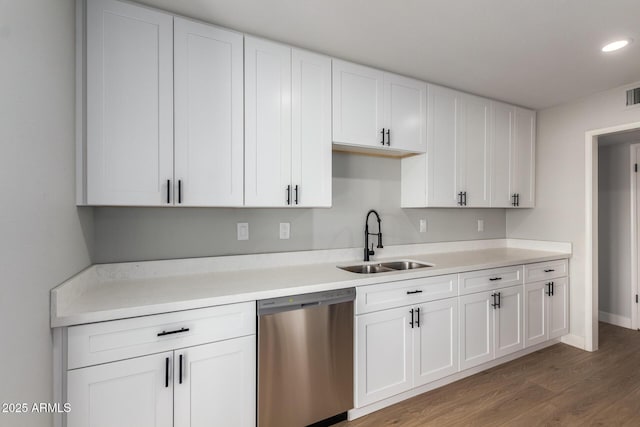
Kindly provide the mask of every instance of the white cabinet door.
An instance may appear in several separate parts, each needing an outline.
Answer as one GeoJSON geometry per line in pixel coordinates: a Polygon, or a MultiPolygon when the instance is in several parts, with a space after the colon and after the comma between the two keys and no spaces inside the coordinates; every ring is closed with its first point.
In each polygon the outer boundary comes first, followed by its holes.
{"type": "Polygon", "coordinates": [[[457,155],[458,191],[464,191],[465,207],[488,207],[490,203],[489,186],[489,149],[490,101],[486,99],[464,94],[461,98],[461,105],[458,132],[459,149],[457,155]]]}
{"type": "Polygon", "coordinates": [[[427,143],[426,132],[427,108],[427,83],[390,73],[384,73],[384,118],[387,146],[394,149],[416,152],[425,152],[427,143]]]}
{"type": "Polygon", "coordinates": [[[383,109],[383,72],[378,70],[360,65],[333,59],[333,141],[340,144],[376,147],[382,147],[383,109]]]}
{"type": "Polygon", "coordinates": [[[524,323],[525,333],[525,348],[549,340],[548,311],[548,304],[547,287],[545,282],[537,282],[525,285],[525,293],[524,297],[525,305],[525,319],[524,323]]]}
{"type": "Polygon", "coordinates": [[[67,427],[173,427],[173,383],[171,376],[173,352],[168,352],[69,371],[67,377],[67,401],[71,404],[72,410],[67,416],[67,427]]]}
{"type": "Polygon", "coordinates": [[[495,358],[501,357],[524,348],[523,329],[523,286],[517,286],[500,289],[496,292],[499,304],[499,308],[494,311],[495,319],[495,358]]]}
{"type": "Polygon", "coordinates": [[[291,168],[291,47],[251,37],[245,37],[245,206],[286,206],[290,200],[291,168]]]}
{"type": "Polygon", "coordinates": [[[412,363],[412,335],[410,307],[403,307],[367,314],[356,317],[356,390],[355,394],[356,400],[355,406],[360,407],[402,392],[411,388],[413,380],[412,363]]]}
{"type": "Polygon", "coordinates": [[[332,203],[332,151],[331,128],[331,58],[298,49],[292,49],[292,167],[293,205],[308,207],[330,207],[332,203]]]}
{"type": "Polygon", "coordinates": [[[549,316],[548,320],[549,328],[549,339],[557,338],[566,334],[569,332],[569,311],[568,307],[569,297],[568,281],[567,278],[561,278],[552,280],[552,295],[548,297],[549,305],[549,316]]]}
{"type": "Polygon", "coordinates": [[[243,337],[184,349],[176,350],[174,359],[175,427],[203,427],[217,425],[244,427],[255,426],[256,420],[255,404],[256,388],[256,336],[243,337]]]}
{"type": "Polygon", "coordinates": [[[415,307],[415,318],[418,324],[414,330],[414,387],[448,376],[458,371],[458,304],[457,297],[428,303],[415,307]]]}
{"type": "Polygon", "coordinates": [[[456,171],[457,163],[456,154],[459,150],[458,127],[459,112],[461,99],[461,93],[429,84],[428,127],[427,143],[428,171],[427,205],[437,207],[449,207],[458,205],[457,194],[460,190],[456,171]]]}
{"type": "Polygon", "coordinates": [[[481,293],[472,294],[459,297],[460,323],[460,369],[463,370],[493,360],[494,356],[494,309],[491,305],[493,302],[492,292],[479,292],[481,293]]]}
{"type": "Polygon", "coordinates": [[[176,17],[174,22],[175,122],[175,162],[174,203],[188,206],[243,206],[243,128],[243,38],[242,34],[176,17]]]}
{"type": "Polygon", "coordinates": [[[513,201],[512,174],[513,162],[515,107],[510,105],[497,102],[491,102],[492,129],[491,148],[490,175],[491,207],[512,207],[513,201]]]}
{"type": "Polygon", "coordinates": [[[89,0],[87,4],[86,94],[87,100],[86,122],[87,130],[87,203],[93,205],[166,205],[173,177],[173,16],[161,12],[113,0],[89,0]]]}
{"type": "Polygon", "coordinates": [[[518,207],[525,208],[529,208],[534,207],[535,187],[535,146],[536,124],[536,115],[535,111],[527,110],[520,108],[515,108],[514,153],[514,166],[513,185],[514,191],[517,195],[518,207]]]}

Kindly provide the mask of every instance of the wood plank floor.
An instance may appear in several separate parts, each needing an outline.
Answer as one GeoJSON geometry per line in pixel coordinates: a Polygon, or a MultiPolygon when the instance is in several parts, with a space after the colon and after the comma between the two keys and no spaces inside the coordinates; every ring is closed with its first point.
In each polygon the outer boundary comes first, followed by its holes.
{"type": "Polygon", "coordinates": [[[586,352],[564,344],[558,344],[397,404],[350,422],[338,423],[339,427],[421,426],[640,426],[640,332],[600,323],[600,349],[594,353],[586,352]]]}

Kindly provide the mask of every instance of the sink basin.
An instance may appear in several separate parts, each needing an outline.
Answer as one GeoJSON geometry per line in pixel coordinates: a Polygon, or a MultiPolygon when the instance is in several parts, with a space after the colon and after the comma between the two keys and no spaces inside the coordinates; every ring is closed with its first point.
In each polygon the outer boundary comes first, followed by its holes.
{"type": "Polygon", "coordinates": [[[409,260],[402,260],[398,261],[393,261],[371,264],[360,264],[348,266],[338,266],[338,268],[351,272],[361,274],[371,274],[385,272],[417,269],[422,268],[431,267],[433,265],[409,260]]]}
{"type": "Polygon", "coordinates": [[[380,264],[385,267],[391,268],[395,270],[411,270],[415,269],[431,267],[433,265],[421,263],[415,261],[406,260],[402,261],[393,261],[380,264]]]}
{"type": "Polygon", "coordinates": [[[381,264],[357,264],[359,265],[345,266],[338,267],[344,270],[355,273],[364,274],[370,274],[384,272],[394,271],[392,268],[386,267],[381,264]]]}

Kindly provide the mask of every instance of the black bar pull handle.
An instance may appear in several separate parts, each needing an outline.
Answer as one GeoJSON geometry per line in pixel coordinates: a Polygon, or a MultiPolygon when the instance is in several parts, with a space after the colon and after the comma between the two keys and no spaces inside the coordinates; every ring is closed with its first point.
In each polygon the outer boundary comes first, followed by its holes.
{"type": "Polygon", "coordinates": [[[551,296],[554,296],[554,283],[553,280],[550,284],[551,296]]]}
{"type": "Polygon", "coordinates": [[[181,192],[182,194],[181,184],[181,180],[178,180],[178,203],[180,204],[182,203],[181,192]]]}
{"type": "Polygon", "coordinates": [[[420,308],[417,308],[415,309],[416,313],[416,325],[419,329],[420,325],[420,308]]]}
{"type": "Polygon", "coordinates": [[[170,186],[171,180],[169,179],[167,179],[167,201],[166,199],[167,204],[170,204],[170,186]]]}
{"type": "Polygon", "coordinates": [[[165,360],[165,388],[168,388],[169,386],[169,357],[166,357],[165,360]]]}
{"type": "Polygon", "coordinates": [[[488,279],[491,281],[497,281],[502,280],[502,277],[493,277],[488,279]]]}
{"type": "Polygon", "coordinates": [[[187,332],[191,329],[187,328],[184,328],[184,327],[178,330],[168,331],[163,331],[157,334],[158,337],[163,336],[181,333],[187,332]]]}
{"type": "Polygon", "coordinates": [[[543,270],[545,273],[553,272],[556,270],[552,269],[547,269],[543,270]]]}
{"type": "Polygon", "coordinates": [[[384,146],[385,144],[385,128],[382,128],[381,132],[382,136],[381,144],[384,146]]]}
{"type": "Polygon", "coordinates": [[[390,129],[387,129],[386,133],[387,135],[387,146],[390,146],[390,129]]]}
{"type": "Polygon", "coordinates": [[[520,196],[518,192],[516,195],[516,206],[519,206],[519,196],[520,196]]]}
{"type": "Polygon", "coordinates": [[[294,189],[295,193],[295,199],[294,201],[297,206],[299,203],[298,195],[299,193],[299,186],[297,185],[296,184],[294,189]]]}
{"type": "Polygon", "coordinates": [[[551,296],[551,282],[547,282],[549,283],[545,283],[545,286],[547,286],[547,291],[546,289],[545,293],[547,296],[551,296]]]}
{"type": "Polygon", "coordinates": [[[496,297],[496,293],[492,293],[491,296],[493,299],[493,303],[490,305],[495,309],[497,308],[496,297]]]}
{"type": "Polygon", "coordinates": [[[467,192],[465,192],[467,191],[463,192],[463,206],[467,206],[467,192]]]}
{"type": "Polygon", "coordinates": [[[414,310],[412,309],[410,310],[411,316],[411,320],[409,324],[410,324],[412,329],[414,328],[414,310]]]}
{"type": "Polygon", "coordinates": [[[497,307],[500,308],[501,308],[501,294],[499,291],[497,294],[498,303],[497,301],[497,307]]]}
{"type": "Polygon", "coordinates": [[[462,206],[462,198],[463,192],[459,192],[458,195],[458,205],[461,206],[462,206]]]}
{"type": "Polygon", "coordinates": [[[515,192],[512,196],[512,206],[515,206],[513,207],[517,206],[516,201],[516,196],[515,192]]]}
{"type": "Polygon", "coordinates": [[[179,384],[182,384],[183,380],[183,356],[181,353],[179,356],[179,384]]]}
{"type": "Polygon", "coordinates": [[[424,291],[422,290],[415,290],[413,291],[407,291],[406,294],[408,295],[421,293],[424,291]]]}
{"type": "Polygon", "coordinates": [[[289,205],[291,204],[291,185],[287,185],[286,190],[286,195],[287,193],[286,200],[286,204],[289,205]]]}

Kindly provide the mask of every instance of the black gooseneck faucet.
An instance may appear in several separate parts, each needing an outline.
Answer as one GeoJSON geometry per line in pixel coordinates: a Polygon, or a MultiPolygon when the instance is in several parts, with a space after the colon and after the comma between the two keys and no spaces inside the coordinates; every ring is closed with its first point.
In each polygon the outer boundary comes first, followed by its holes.
{"type": "Polygon", "coordinates": [[[367,213],[365,221],[364,242],[364,261],[370,261],[370,256],[374,255],[375,253],[373,249],[373,242],[371,245],[371,249],[369,249],[369,235],[378,235],[378,241],[377,248],[383,248],[382,242],[381,221],[379,214],[373,209],[367,213]],[[369,233],[369,228],[368,223],[369,217],[372,213],[376,216],[378,224],[378,233],[369,233]]]}

